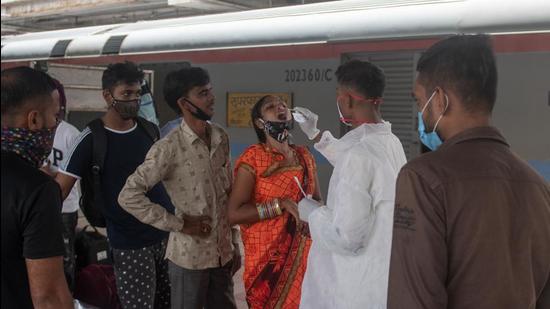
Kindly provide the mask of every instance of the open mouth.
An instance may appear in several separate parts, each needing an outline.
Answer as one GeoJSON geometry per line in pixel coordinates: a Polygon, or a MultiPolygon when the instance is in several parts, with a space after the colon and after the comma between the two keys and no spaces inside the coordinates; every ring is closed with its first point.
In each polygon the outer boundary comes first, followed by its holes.
{"type": "Polygon", "coordinates": [[[287,120],[287,113],[285,112],[281,112],[280,114],[279,112],[277,116],[278,120],[285,121],[287,120]]]}

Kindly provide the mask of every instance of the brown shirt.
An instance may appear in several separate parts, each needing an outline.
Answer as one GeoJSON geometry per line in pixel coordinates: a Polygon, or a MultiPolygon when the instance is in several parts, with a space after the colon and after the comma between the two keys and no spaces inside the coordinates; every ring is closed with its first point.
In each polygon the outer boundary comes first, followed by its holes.
{"type": "MultiPolygon", "coordinates": [[[[151,147],[144,161],[128,179],[119,196],[120,205],[139,220],[162,230],[171,232],[167,246],[166,257],[178,266],[190,269],[203,269],[222,266],[233,258],[232,233],[227,216],[227,203],[232,181],[228,135],[221,127],[211,123],[211,143],[210,148],[182,121],[181,125],[151,147]],[[205,238],[194,237],[180,232],[185,222],[181,219],[183,214],[194,216],[206,215],[212,218],[212,231],[209,237],[205,238]],[[152,203],[146,195],[149,189],[161,180],[175,207],[175,215],[171,214],[159,205],[152,203]]],[[[237,232],[233,230],[233,241],[237,239],[237,232]]]]}
{"type": "Polygon", "coordinates": [[[405,165],[398,176],[388,297],[388,309],[438,308],[490,309],[521,308],[550,308],[550,187],[538,174],[512,152],[504,139],[496,129],[491,127],[481,127],[464,131],[448,140],[436,151],[422,156],[405,165]]]}

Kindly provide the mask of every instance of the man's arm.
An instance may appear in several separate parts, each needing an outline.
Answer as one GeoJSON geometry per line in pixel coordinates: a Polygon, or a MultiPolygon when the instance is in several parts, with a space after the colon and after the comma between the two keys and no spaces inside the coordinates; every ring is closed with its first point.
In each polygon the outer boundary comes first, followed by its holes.
{"type": "Polygon", "coordinates": [[[63,200],[65,200],[71,191],[74,185],[77,180],[78,179],[74,177],[69,175],[62,172],[58,172],[55,176],[55,180],[59,185],[61,189],[62,199],[63,200]]]}
{"type": "Polygon", "coordinates": [[[122,208],[127,211],[143,223],[156,227],[158,229],[171,232],[177,232],[181,231],[184,225],[183,220],[170,213],[162,206],[152,202],[146,195],[149,190],[164,179],[169,172],[173,172],[171,149],[168,144],[161,141],[153,145],[146,156],[145,160],[127,180],[118,197],[118,201],[122,208]]]}
{"type": "Polygon", "coordinates": [[[29,284],[29,288],[35,308],[73,308],[72,299],[65,278],[63,268],[63,258],[64,248],[62,234],[61,207],[62,203],[59,188],[53,181],[49,181],[27,196],[20,216],[21,220],[23,245],[23,256],[26,262],[29,284]]]}
{"type": "Polygon", "coordinates": [[[314,148],[324,156],[334,168],[336,164],[338,154],[337,147],[337,142],[340,141],[333,136],[330,131],[325,131],[321,134],[318,134],[315,140],[314,148]]]}
{"type": "Polygon", "coordinates": [[[400,173],[397,182],[394,218],[393,237],[388,290],[388,308],[393,309],[402,308],[413,309],[420,308],[431,309],[447,307],[446,283],[448,262],[447,257],[445,218],[440,195],[426,183],[422,177],[408,168],[403,168],[400,173]]]}
{"type": "Polygon", "coordinates": [[[73,301],[67,285],[63,269],[63,256],[38,259],[26,259],[26,264],[29,282],[30,291],[33,304],[36,309],[44,309],[48,308],[55,309],[70,309],[74,308],[73,301]]]}

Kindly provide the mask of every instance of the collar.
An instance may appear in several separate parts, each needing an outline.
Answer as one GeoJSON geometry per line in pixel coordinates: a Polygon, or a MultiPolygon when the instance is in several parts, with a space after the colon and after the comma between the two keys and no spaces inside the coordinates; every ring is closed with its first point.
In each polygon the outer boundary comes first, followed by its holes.
{"type": "Polygon", "coordinates": [[[498,129],[494,127],[490,126],[485,126],[483,127],[478,127],[465,130],[457,134],[451,138],[447,140],[440,146],[438,150],[447,148],[457,144],[474,140],[488,140],[500,143],[505,145],[509,147],[509,145],[498,129]]]}
{"type": "Polygon", "coordinates": [[[120,134],[124,134],[129,133],[133,131],[137,128],[137,122],[135,122],[134,126],[129,129],[125,130],[116,130],[108,127],[104,125],[104,128],[109,131],[115,133],[120,134]]]}
{"type": "MultiPolygon", "coordinates": [[[[222,134],[216,125],[207,120],[207,122],[210,128],[211,152],[214,152],[218,146],[222,143],[222,134]]],[[[179,127],[183,133],[183,134],[190,144],[193,144],[199,141],[202,141],[198,135],[184,122],[186,121],[182,121],[179,127]]]]}

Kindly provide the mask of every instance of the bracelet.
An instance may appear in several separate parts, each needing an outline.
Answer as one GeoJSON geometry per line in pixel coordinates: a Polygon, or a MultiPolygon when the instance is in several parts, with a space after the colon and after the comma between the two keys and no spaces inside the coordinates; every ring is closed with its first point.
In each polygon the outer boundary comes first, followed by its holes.
{"type": "Polygon", "coordinates": [[[258,213],[260,220],[262,220],[266,219],[264,213],[263,205],[262,204],[258,204],[256,208],[257,208],[258,213]]]}
{"type": "Polygon", "coordinates": [[[256,205],[256,207],[260,220],[270,219],[281,215],[282,214],[282,210],[279,204],[279,200],[278,199],[274,199],[274,200],[270,202],[260,203],[256,205]]]}
{"type": "Polygon", "coordinates": [[[277,216],[283,215],[282,214],[282,210],[280,206],[279,201],[278,199],[275,199],[274,202],[275,205],[274,208],[276,215],[277,216]]]}

